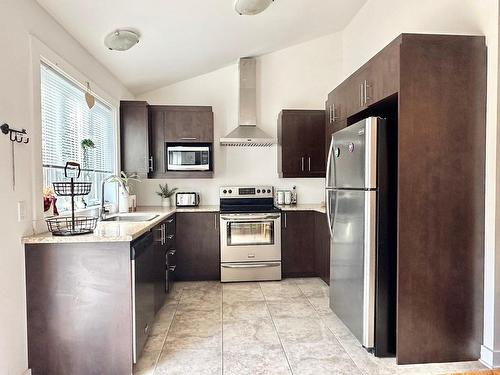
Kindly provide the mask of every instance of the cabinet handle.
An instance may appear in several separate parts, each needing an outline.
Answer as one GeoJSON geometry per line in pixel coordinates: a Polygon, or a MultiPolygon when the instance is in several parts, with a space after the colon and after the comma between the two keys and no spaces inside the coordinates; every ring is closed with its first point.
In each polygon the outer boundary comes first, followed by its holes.
{"type": "Polygon", "coordinates": [[[170,235],[168,235],[167,238],[169,240],[171,240],[176,236],[172,234],[170,235]]]}
{"type": "Polygon", "coordinates": [[[366,105],[368,100],[370,100],[370,97],[368,95],[368,87],[371,87],[368,83],[366,79],[364,82],[364,104],[366,105]]]}
{"type": "Polygon", "coordinates": [[[310,173],[311,169],[311,157],[308,157],[308,170],[310,173]]]}
{"type": "Polygon", "coordinates": [[[360,83],[359,100],[360,106],[363,107],[364,105],[364,83],[362,83],[361,85],[360,83]]]}
{"type": "Polygon", "coordinates": [[[174,219],[172,218],[168,220],[167,219],[167,223],[169,223],[169,224],[173,222],[174,219]]]}
{"type": "Polygon", "coordinates": [[[286,230],[287,226],[287,215],[286,213],[282,214],[284,215],[284,227],[286,230]]]}
{"type": "Polygon", "coordinates": [[[149,171],[152,172],[154,171],[154,161],[153,156],[150,156],[149,161],[149,171]]]}
{"type": "Polygon", "coordinates": [[[197,140],[197,138],[195,137],[183,137],[179,139],[183,140],[197,140]]]}
{"type": "Polygon", "coordinates": [[[176,251],[177,250],[173,249],[169,251],[168,254],[170,256],[171,256],[175,255],[176,251]]]}
{"type": "Polygon", "coordinates": [[[156,242],[160,242],[163,246],[163,226],[159,227],[161,228],[155,229],[155,230],[160,232],[160,239],[158,240],[156,240],[156,242]]]}
{"type": "Polygon", "coordinates": [[[303,157],[301,157],[301,170],[304,171],[305,167],[305,158],[303,157]]]}
{"type": "Polygon", "coordinates": [[[175,272],[176,266],[177,265],[173,265],[168,267],[169,271],[174,272],[175,272]]]}
{"type": "Polygon", "coordinates": [[[336,115],[335,103],[333,103],[332,106],[332,122],[334,122],[340,118],[337,116],[336,115]]]}

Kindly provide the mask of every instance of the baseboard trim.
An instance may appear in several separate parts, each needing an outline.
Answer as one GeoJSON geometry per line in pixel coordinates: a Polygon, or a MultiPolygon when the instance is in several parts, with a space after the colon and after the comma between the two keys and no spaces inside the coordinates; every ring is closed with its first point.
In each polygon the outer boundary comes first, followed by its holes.
{"type": "Polygon", "coordinates": [[[486,366],[490,368],[500,368],[500,351],[494,351],[483,345],[481,345],[481,354],[480,361],[486,366]]]}

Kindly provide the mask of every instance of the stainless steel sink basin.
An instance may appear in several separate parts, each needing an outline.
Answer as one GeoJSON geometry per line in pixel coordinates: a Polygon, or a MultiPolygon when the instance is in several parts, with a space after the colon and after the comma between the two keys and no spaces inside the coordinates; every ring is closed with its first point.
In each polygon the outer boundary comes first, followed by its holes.
{"type": "Polygon", "coordinates": [[[102,221],[124,222],[143,222],[150,221],[158,217],[160,215],[156,214],[117,214],[119,215],[114,215],[107,218],[102,221]]]}

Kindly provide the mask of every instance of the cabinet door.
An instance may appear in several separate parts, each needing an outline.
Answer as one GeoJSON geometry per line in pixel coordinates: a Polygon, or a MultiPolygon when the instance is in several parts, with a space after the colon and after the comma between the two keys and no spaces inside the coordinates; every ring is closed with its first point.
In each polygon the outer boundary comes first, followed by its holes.
{"type": "Polygon", "coordinates": [[[177,259],[176,279],[185,281],[194,280],[220,280],[219,227],[219,214],[211,212],[197,212],[193,213],[181,212],[176,214],[176,243],[177,251],[176,255],[177,259]]]}
{"type": "Polygon", "coordinates": [[[368,64],[366,72],[366,78],[368,86],[367,91],[367,105],[372,105],[398,92],[399,88],[399,59],[400,43],[398,39],[385,48],[371,60],[368,64]]]}
{"type": "Polygon", "coordinates": [[[139,174],[141,177],[145,177],[149,171],[149,162],[150,154],[148,132],[149,121],[148,120],[148,104],[145,102],[130,102],[122,101],[120,104],[120,136],[121,158],[121,170],[126,172],[139,174]]]}
{"type": "Polygon", "coordinates": [[[314,213],[309,211],[301,211],[299,212],[283,212],[282,225],[282,257],[283,277],[304,277],[316,275],[315,269],[314,232],[315,221],[314,220],[314,213]]]}
{"type": "Polygon", "coordinates": [[[200,142],[209,143],[213,142],[213,113],[211,107],[172,107],[165,110],[165,138],[167,142],[200,142]]]}
{"type": "Polygon", "coordinates": [[[150,134],[152,149],[152,172],[150,173],[151,177],[156,178],[163,177],[166,171],[165,160],[165,155],[166,151],[165,146],[164,121],[164,112],[153,107],[151,107],[151,113],[150,134]]]}
{"type": "Polygon", "coordinates": [[[330,269],[330,234],[329,232],[326,214],[316,212],[314,213],[315,219],[315,236],[314,240],[315,246],[315,262],[316,272],[319,277],[329,285],[330,269]]]}
{"type": "Polygon", "coordinates": [[[325,163],[325,140],[324,136],[325,128],[325,115],[324,111],[310,111],[307,115],[304,116],[304,133],[308,135],[305,136],[306,150],[306,163],[305,168],[307,177],[325,177],[326,164],[325,163]]]}
{"type": "Polygon", "coordinates": [[[279,142],[281,149],[281,168],[280,173],[281,177],[300,177],[304,176],[306,163],[305,156],[306,153],[304,145],[302,141],[305,135],[303,124],[298,117],[290,115],[288,111],[282,111],[279,116],[279,142]]]}
{"type": "Polygon", "coordinates": [[[325,127],[325,112],[322,110],[283,110],[280,114],[278,127],[279,149],[281,159],[278,163],[279,172],[281,177],[323,177],[325,174],[324,137],[325,127]]]}

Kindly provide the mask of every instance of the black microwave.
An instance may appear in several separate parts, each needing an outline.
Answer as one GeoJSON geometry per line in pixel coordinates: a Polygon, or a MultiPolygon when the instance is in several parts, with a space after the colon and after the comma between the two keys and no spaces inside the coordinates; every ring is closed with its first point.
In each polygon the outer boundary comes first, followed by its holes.
{"type": "Polygon", "coordinates": [[[212,154],[211,149],[211,145],[207,144],[174,144],[166,143],[166,159],[167,171],[207,171],[211,170],[211,160],[212,154]]]}

